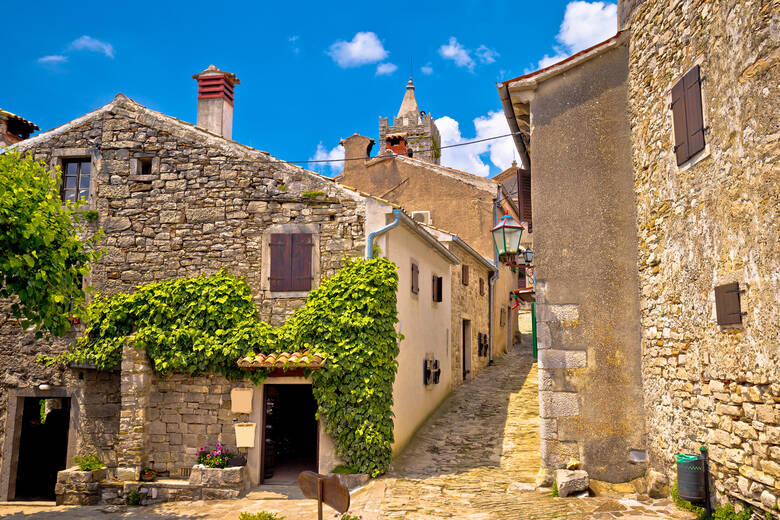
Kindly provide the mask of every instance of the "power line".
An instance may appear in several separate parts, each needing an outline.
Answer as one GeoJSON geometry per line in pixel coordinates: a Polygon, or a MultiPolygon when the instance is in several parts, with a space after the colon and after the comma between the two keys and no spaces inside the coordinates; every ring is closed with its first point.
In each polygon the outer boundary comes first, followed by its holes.
{"type": "MultiPolygon", "coordinates": [[[[444,149],[470,145],[492,140],[499,139],[516,135],[521,134],[521,132],[513,132],[507,134],[480,139],[459,143],[422,150],[415,150],[415,153],[420,153],[436,151],[444,149]]],[[[332,159],[311,160],[295,161],[280,161],[285,163],[296,164],[321,163],[341,162],[356,160],[364,160],[367,158],[361,157],[356,158],[332,159]]]]}

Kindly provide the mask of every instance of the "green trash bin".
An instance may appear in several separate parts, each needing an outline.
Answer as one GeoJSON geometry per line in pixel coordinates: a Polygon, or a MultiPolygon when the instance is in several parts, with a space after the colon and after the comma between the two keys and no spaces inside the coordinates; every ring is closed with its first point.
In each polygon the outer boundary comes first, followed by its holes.
{"type": "Polygon", "coordinates": [[[705,502],[706,498],[705,479],[705,461],[703,456],[686,454],[677,454],[677,461],[678,491],[679,497],[690,502],[695,503],[705,502]]]}

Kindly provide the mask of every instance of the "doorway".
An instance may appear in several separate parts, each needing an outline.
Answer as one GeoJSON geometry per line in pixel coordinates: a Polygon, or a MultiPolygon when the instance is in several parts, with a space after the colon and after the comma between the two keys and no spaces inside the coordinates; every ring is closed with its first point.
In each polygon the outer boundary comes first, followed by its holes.
{"type": "Polygon", "coordinates": [[[50,398],[24,397],[16,475],[15,496],[16,500],[54,500],[57,472],[66,469],[71,400],[67,397],[50,398]]]}
{"type": "Polygon", "coordinates": [[[270,484],[295,483],[300,472],[305,471],[318,471],[318,423],[316,418],[317,406],[310,384],[265,384],[264,389],[264,435],[263,441],[264,449],[261,476],[261,483],[270,484]]]}
{"type": "Polygon", "coordinates": [[[471,321],[464,319],[462,323],[462,377],[465,382],[471,373],[471,321]]]}

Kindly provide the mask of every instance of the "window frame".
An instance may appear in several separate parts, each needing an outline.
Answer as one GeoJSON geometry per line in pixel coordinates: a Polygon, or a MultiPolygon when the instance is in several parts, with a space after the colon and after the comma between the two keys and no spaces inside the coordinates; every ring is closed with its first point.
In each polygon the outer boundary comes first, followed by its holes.
{"type": "MultiPolygon", "coordinates": [[[[307,298],[310,292],[319,286],[321,275],[320,259],[321,241],[319,225],[315,224],[278,224],[269,227],[263,231],[261,254],[261,277],[260,284],[265,298],[307,298]],[[277,290],[277,286],[272,288],[271,278],[272,266],[272,237],[276,234],[292,235],[297,234],[311,234],[311,244],[309,248],[311,255],[310,267],[311,275],[310,289],[306,290],[295,288],[288,290],[277,290]]],[[[290,258],[292,262],[292,253],[290,258]]]]}
{"type": "Polygon", "coordinates": [[[92,198],[92,183],[94,168],[91,157],[76,156],[78,157],[69,157],[63,158],[61,163],[60,198],[63,203],[69,200],[74,203],[80,200],[80,196],[81,192],[86,191],[86,197],[82,201],[88,204],[92,198]],[[75,176],[76,181],[75,188],[67,188],[67,179],[74,176],[68,174],[68,166],[71,164],[77,164],[77,169],[75,176]],[[86,186],[82,186],[82,168],[84,164],[89,164],[89,172],[86,186]],[[75,191],[73,199],[67,199],[66,195],[68,191],[75,191]]]}
{"type": "Polygon", "coordinates": [[[419,295],[419,267],[418,263],[412,261],[411,266],[411,282],[410,286],[412,294],[419,295]]]}
{"type": "Polygon", "coordinates": [[[671,154],[678,169],[683,170],[709,156],[709,144],[706,135],[709,129],[706,115],[704,86],[700,63],[696,63],[682,75],[675,79],[668,88],[668,114],[671,130],[671,154]],[[699,124],[698,120],[691,123],[688,119],[693,116],[700,120],[701,127],[696,129],[693,134],[701,132],[700,141],[695,148],[691,154],[691,133],[690,128],[699,124]],[[698,103],[698,107],[693,105],[689,106],[690,97],[695,94],[697,98],[693,102],[698,103]],[[684,147],[684,153],[678,154],[680,147],[684,147]],[[692,85],[699,88],[691,92],[692,85]],[[679,138],[684,134],[684,140],[679,138]]]}

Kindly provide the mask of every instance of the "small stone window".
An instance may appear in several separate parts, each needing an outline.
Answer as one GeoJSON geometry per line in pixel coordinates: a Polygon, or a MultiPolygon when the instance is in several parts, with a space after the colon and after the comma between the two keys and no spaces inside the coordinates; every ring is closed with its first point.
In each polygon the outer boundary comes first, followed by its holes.
{"type": "Polygon", "coordinates": [[[312,249],[314,244],[311,233],[272,233],[270,237],[270,290],[276,292],[307,291],[311,290],[313,277],[312,270],[312,249]]]}
{"type": "Polygon", "coordinates": [[[152,168],[153,160],[150,156],[149,158],[138,158],[138,166],[137,170],[139,174],[144,175],[148,175],[152,174],[152,168]]]}
{"type": "Polygon", "coordinates": [[[411,291],[414,295],[419,293],[419,266],[415,263],[411,263],[411,291]]]}
{"type": "Polygon", "coordinates": [[[62,168],[63,175],[61,192],[62,200],[74,202],[80,199],[85,201],[89,201],[89,194],[91,171],[91,158],[77,158],[75,159],[63,159],[62,168]]]}
{"type": "Polygon", "coordinates": [[[693,68],[672,87],[672,101],[671,105],[675,140],[674,151],[678,167],[682,165],[699,152],[705,149],[705,142],[704,135],[706,130],[703,119],[700,70],[698,65],[693,68]]]}
{"type": "Polygon", "coordinates": [[[434,302],[443,302],[443,277],[433,275],[432,280],[432,297],[434,302]]]}
{"type": "Polygon", "coordinates": [[[484,278],[480,278],[479,281],[479,294],[480,296],[484,296],[485,292],[485,282],[484,278]]]}
{"type": "Polygon", "coordinates": [[[732,328],[742,326],[742,315],[739,283],[737,282],[715,287],[715,298],[717,322],[720,326],[732,328]]]}
{"type": "Polygon", "coordinates": [[[461,281],[463,285],[468,286],[469,284],[469,266],[466,264],[462,264],[461,281]]]}

